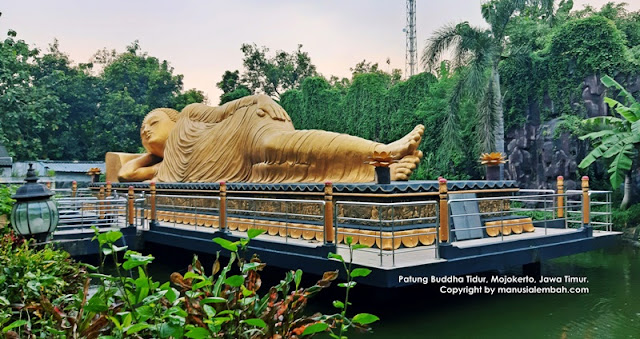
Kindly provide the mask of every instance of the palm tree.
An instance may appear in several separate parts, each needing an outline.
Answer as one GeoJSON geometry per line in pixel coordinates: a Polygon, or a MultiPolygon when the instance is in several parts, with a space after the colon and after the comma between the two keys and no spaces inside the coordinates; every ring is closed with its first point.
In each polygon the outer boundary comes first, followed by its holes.
{"type": "MultiPolygon", "coordinates": [[[[448,143],[457,143],[456,133],[450,133],[456,131],[456,111],[462,95],[467,94],[480,99],[478,107],[478,127],[476,131],[476,136],[483,152],[496,151],[504,153],[504,127],[502,97],[498,65],[503,56],[507,40],[506,29],[511,18],[518,14],[526,8],[537,8],[543,13],[552,14],[553,8],[553,0],[491,0],[482,5],[482,16],[489,25],[488,29],[470,26],[468,22],[444,26],[436,31],[428,41],[423,53],[422,62],[425,67],[431,71],[438,65],[441,58],[448,51],[452,52],[452,64],[456,69],[464,66],[462,75],[451,95],[447,118],[444,124],[444,133],[453,137],[448,143]]],[[[503,169],[501,164],[500,177],[503,178],[503,169]]],[[[453,147],[453,145],[444,145],[444,147],[453,147]]]]}

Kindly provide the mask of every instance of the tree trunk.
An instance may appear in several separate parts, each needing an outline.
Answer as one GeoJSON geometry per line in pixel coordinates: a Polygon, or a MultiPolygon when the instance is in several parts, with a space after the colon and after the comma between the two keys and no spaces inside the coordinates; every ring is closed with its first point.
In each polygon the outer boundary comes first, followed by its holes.
{"type": "Polygon", "coordinates": [[[622,201],[620,206],[620,210],[626,210],[629,204],[631,196],[631,177],[629,173],[628,172],[625,176],[624,185],[624,192],[622,201]]]}
{"type": "MultiPolygon", "coordinates": [[[[494,138],[495,148],[497,152],[501,152],[506,156],[504,144],[504,121],[503,112],[502,97],[500,85],[500,76],[498,72],[498,65],[496,61],[493,66],[491,72],[491,79],[494,92],[494,103],[496,111],[496,117],[495,115],[496,122],[494,134],[494,138]]],[[[500,166],[500,180],[504,180],[504,166],[502,163],[500,166]]]]}

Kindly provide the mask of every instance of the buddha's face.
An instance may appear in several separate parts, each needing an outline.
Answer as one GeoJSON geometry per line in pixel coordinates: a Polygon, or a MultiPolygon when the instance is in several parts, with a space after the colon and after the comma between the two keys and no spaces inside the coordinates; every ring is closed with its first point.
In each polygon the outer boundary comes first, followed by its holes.
{"type": "Polygon", "coordinates": [[[160,157],[164,157],[164,151],[167,139],[175,124],[166,113],[156,110],[148,114],[143,121],[140,132],[143,146],[150,153],[160,157]]]}

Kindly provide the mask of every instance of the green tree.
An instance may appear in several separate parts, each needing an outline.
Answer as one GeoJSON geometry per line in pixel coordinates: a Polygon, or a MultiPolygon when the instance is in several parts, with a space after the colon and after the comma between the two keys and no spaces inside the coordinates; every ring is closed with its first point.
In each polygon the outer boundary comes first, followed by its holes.
{"type": "Polygon", "coordinates": [[[106,151],[136,152],[140,150],[140,143],[139,126],[144,117],[150,110],[160,107],[172,107],[186,105],[192,100],[197,101],[204,98],[203,94],[193,91],[181,94],[183,76],[174,74],[173,69],[166,60],[162,61],[141,51],[140,44],[136,41],[127,47],[127,51],[118,55],[114,58],[104,58],[108,63],[104,65],[100,77],[103,88],[105,93],[101,101],[99,111],[99,119],[95,120],[93,127],[95,132],[88,154],[90,159],[102,159],[106,151]]]}
{"type": "Polygon", "coordinates": [[[245,69],[241,77],[241,82],[245,85],[254,93],[262,93],[279,99],[281,93],[288,89],[297,88],[301,83],[304,78],[317,75],[316,68],[312,63],[308,53],[302,51],[302,45],[298,45],[297,50],[291,53],[277,51],[274,57],[267,57],[269,50],[267,47],[259,47],[255,44],[243,44],[240,50],[244,53],[243,64],[245,69]]]}
{"type": "MultiPolygon", "coordinates": [[[[504,126],[502,94],[498,64],[503,57],[504,47],[507,43],[506,28],[512,18],[520,14],[523,10],[534,7],[538,7],[545,12],[551,12],[553,5],[553,0],[492,0],[482,5],[482,16],[489,25],[489,29],[484,29],[470,26],[467,22],[442,27],[429,39],[423,53],[422,62],[428,69],[432,69],[439,64],[440,59],[451,48],[453,52],[452,58],[454,67],[466,66],[465,72],[456,85],[457,89],[453,91],[449,101],[449,109],[445,123],[445,133],[456,131],[456,115],[462,95],[466,93],[479,98],[478,115],[479,128],[476,136],[485,151],[496,150],[504,153],[504,126]]],[[[447,142],[460,143],[460,138],[454,138],[447,142]]]]}
{"type": "Polygon", "coordinates": [[[36,70],[39,57],[39,50],[30,47],[25,41],[16,39],[17,33],[10,29],[4,41],[0,42],[0,143],[4,144],[11,155],[18,160],[41,158],[45,151],[45,147],[51,146],[50,136],[58,130],[63,122],[60,113],[67,108],[51,90],[49,86],[42,86],[42,83],[51,80],[48,85],[52,85],[56,81],[52,79],[34,79],[34,74],[36,70]],[[44,136],[46,145],[41,142],[44,136]]]}
{"type": "Polygon", "coordinates": [[[230,71],[225,71],[220,82],[216,83],[216,86],[221,89],[223,93],[220,98],[220,105],[225,103],[231,101],[241,98],[245,96],[251,95],[251,91],[246,85],[241,82],[239,72],[238,70],[232,72],[230,71]]]}
{"type": "Polygon", "coordinates": [[[624,196],[620,208],[623,210],[627,208],[631,193],[630,172],[634,161],[637,161],[637,156],[640,149],[640,103],[618,83],[608,76],[604,76],[601,80],[606,87],[619,90],[624,99],[625,105],[607,96],[605,99],[611,110],[616,112],[621,118],[615,116],[597,117],[584,120],[587,125],[595,126],[597,130],[581,137],[582,141],[589,138],[597,144],[594,148],[582,161],[579,165],[580,168],[586,168],[599,159],[605,158],[610,161],[608,171],[612,188],[617,189],[624,182],[624,196]]]}
{"type": "Polygon", "coordinates": [[[57,108],[55,117],[57,121],[50,121],[50,128],[45,129],[41,135],[41,141],[44,148],[40,158],[76,160],[86,159],[88,148],[92,141],[93,135],[92,123],[98,112],[99,103],[103,95],[103,91],[98,78],[90,74],[92,64],[81,64],[74,67],[69,57],[59,50],[58,41],[54,40],[47,53],[37,60],[33,73],[35,86],[45,88],[62,103],[57,108]]]}
{"type": "Polygon", "coordinates": [[[179,94],[173,98],[173,102],[170,106],[181,112],[183,108],[192,103],[206,103],[207,98],[202,91],[194,88],[179,94]]]}

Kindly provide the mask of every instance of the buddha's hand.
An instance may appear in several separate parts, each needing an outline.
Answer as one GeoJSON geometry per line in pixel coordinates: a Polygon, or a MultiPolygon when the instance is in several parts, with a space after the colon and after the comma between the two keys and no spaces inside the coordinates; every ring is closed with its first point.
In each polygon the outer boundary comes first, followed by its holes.
{"type": "Polygon", "coordinates": [[[272,99],[268,96],[264,95],[258,95],[256,99],[257,109],[257,113],[260,117],[264,117],[266,115],[275,120],[286,121],[290,121],[290,118],[285,110],[278,104],[272,99]]]}

